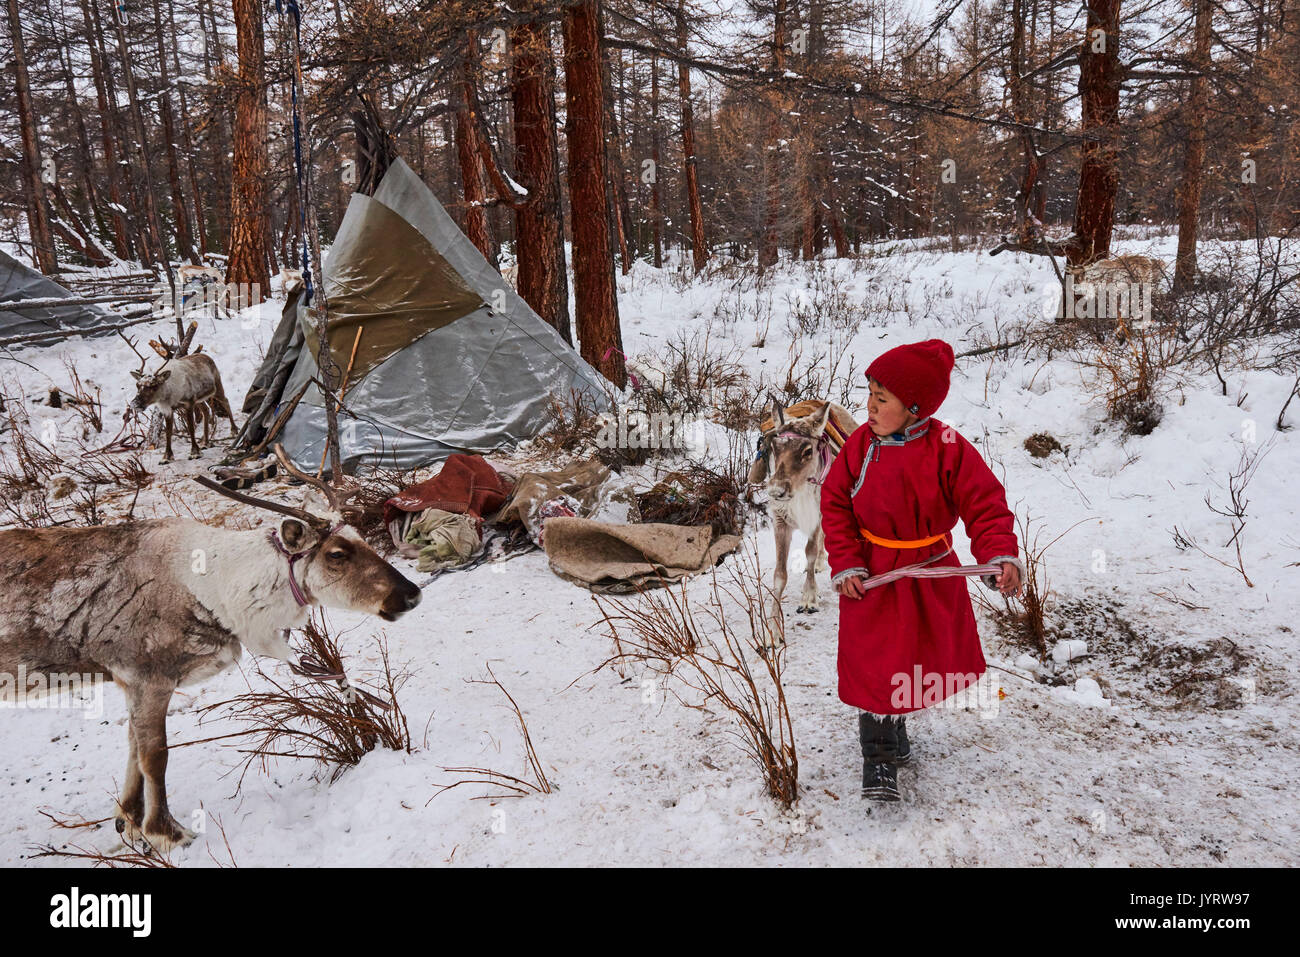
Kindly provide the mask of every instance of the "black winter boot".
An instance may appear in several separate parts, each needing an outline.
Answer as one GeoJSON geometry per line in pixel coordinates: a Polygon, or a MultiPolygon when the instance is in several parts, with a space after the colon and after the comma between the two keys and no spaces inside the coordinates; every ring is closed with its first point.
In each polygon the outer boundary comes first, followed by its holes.
{"type": "Polygon", "coordinates": [[[907,735],[905,721],[905,717],[899,716],[897,720],[897,737],[898,743],[896,764],[905,764],[910,760],[911,752],[910,742],[907,735]]]}
{"type": "Polygon", "coordinates": [[[896,765],[898,758],[898,723],[893,720],[882,719],[867,713],[859,715],[860,739],[864,759],[862,797],[883,801],[898,801],[900,797],[897,785],[896,765]]]}

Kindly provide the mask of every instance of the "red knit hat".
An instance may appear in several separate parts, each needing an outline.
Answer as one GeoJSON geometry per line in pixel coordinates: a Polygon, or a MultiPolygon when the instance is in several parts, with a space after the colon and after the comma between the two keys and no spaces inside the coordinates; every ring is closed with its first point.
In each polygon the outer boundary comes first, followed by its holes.
{"type": "Polygon", "coordinates": [[[950,345],[938,338],[922,342],[903,345],[883,353],[870,364],[865,374],[895,395],[914,414],[925,417],[935,414],[948,392],[950,376],[954,363],[954,354],[950,345]]]}

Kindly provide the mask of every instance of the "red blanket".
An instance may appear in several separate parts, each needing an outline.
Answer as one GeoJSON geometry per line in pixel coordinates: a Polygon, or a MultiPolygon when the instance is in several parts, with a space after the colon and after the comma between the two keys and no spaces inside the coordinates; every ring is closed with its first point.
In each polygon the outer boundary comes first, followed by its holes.
{"type": "Polygon", "coordinates": [[[460,514],[468,514],[481,521],[484,515],[497,511],[503,506],[512,488],[510,481],[500,474],[479,455],[453,454],[447,459],[439,473],[431,478],[405,489],[384,503],[384,521],[387,526],[403,512],[420,512],[431,507],[460,514]]]}

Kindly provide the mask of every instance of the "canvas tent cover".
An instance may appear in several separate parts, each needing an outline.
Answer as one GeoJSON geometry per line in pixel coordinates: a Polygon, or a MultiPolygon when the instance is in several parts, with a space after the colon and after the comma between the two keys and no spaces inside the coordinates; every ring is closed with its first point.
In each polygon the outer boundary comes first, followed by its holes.
{"type": "MultiPolygon", "coordinates": [[[[70,304],[66,305],[48,304],[39,307],[18,309],[0,309],[0,338],[87,328],[119,320],[120,315],[97,305],[70,304]]],[[[67,289],[0,250],[0,303],[22,300],[66,298],[73,295],[67,289]]]]}
{"type": "MultiPolygon", "coordinates": [[[[454,452],[490,452],[532,437],[542,427],[551,394],[587,393],[599,409],[607,406],[605,381],[519,297],[469,241],[415,173],[399,159],[388,170],[373,197],[354,193],[324,268],[330,349],[342,377],[348,368],[344,412],[339,417],[341,459],[349,471],[360,463],[406,468],[438,462],[454,452]]],[[[302,398],[277,438],[295,463],[316,470],[322,458],[326,433],[324,399],[311,378],[318,375],[315,317],[298,296],[289,303],[243,407],[252,417],[240,440],[247,447],[259,442],[284,404],[302,392],[302,398]]]]}

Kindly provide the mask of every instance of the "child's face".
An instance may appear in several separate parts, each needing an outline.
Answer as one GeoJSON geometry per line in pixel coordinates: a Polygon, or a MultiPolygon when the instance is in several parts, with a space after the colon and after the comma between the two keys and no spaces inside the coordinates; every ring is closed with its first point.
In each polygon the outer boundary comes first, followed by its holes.
{"type": "Polygon", "coordinates": [[[910,412],[899,399],[873,379],[868,382],[869,388],[868,411],[868,425],[875,435],[883,437],[903,430],[918,420],[917,416],[910,412]]]}

